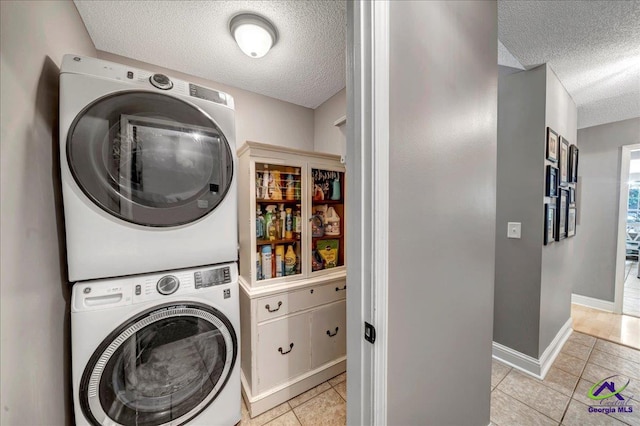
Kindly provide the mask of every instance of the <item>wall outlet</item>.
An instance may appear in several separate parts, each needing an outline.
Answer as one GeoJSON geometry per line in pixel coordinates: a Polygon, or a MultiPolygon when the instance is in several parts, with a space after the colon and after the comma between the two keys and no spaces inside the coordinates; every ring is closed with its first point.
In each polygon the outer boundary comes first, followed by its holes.
{"type": "Polygon", "coordinates": [[[508,238],[512,238],[519,239],[521,238],[521,223],[517,222],[509,222],[508,225],[508,238]]]}

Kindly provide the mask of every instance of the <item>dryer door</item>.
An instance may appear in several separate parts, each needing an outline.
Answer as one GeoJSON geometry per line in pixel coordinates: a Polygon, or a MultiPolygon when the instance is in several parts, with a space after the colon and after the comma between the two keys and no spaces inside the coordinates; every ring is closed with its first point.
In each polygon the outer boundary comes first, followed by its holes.
{"type": "Polygon", "coordinates": [[[213,401],[226,385],[237,357],[237,338],[232,326],[224,315],[212,307],[196,303],[162,305],[138,316],[125,324],[108,336],[94,353],[84,371],[80,386],[79,400],[85,417],[93,424],[145,425],[182,424],[196,416],[213,401]]]}
{"type": "Polygon", "coordinates": [[[213,119],[194,105],[168,95],[144,91],[125,91],[106,96],[95,101],[78,114],[70,128],[67,141],[67,160],[74,179],[88,198],[105,211],[121,219],[141,225],[162,227],[175,226],[192,222],[212,212],[224,198],[231,184],[233,173],[233,155],[227,139],[213,119]]]}

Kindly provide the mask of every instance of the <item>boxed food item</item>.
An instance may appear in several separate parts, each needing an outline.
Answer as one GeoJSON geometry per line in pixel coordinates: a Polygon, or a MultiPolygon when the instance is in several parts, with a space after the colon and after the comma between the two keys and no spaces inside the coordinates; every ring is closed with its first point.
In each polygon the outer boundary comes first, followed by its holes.
{"type": "Polygon", "coordinates": [[[319,240],[316,245],[316,249],[324,261],[324,268],[332,268],[338,266],[339,240],[335,239],[330,239],[328,240],[319,240]]]}

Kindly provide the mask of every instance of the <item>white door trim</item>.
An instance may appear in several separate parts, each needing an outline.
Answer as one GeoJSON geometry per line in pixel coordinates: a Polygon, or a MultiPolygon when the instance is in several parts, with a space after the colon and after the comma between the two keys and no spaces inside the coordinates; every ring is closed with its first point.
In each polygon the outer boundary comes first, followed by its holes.
{"type": "Polygon", "coordinates": [[[348,327],[347,369],[349,378],[347,382],[347,424],[387,425],[387,321],[388,267],[388,202],[389,180],[388,166],[389,138],[389,49],[388,1],[357,0],[347,3],[348,24],[347,69],[347,182],[348,197],[347,224],[349,231],[347,278],[347,317],[348,327]],[[374,345],[364,340],[364,321],[374,324],[377,336],[374,345]]]}
{"type": "Polygon", "coordinates": [[[640,150],[640,144],[621,146],[620,182],[619,191],[619,211],[616,261],[615,280],[614,307],[614,313],[618,314],[622,314],[623,300],[624,280],[626,253],[626,223],[628,199],[631,151],[640,150]]]}

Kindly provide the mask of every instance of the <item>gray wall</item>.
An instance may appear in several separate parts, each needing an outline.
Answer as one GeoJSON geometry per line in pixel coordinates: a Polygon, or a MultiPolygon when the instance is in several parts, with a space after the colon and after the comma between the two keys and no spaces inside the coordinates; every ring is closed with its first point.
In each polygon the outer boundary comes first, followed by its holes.
{"type": "Polygon", "coordinates": [[[237,147],[240,148],[246,140],[276,145],[312,151],[314,150],[314,110],[294,104],[194,76],[121,56],[98,50],[98,58],[147,70],[165,73],[170,76],[198,83],[231,94],[235,102],[237,147]]]}
{"type": "Polygon", "coordinates": [[[343,89],[334,95],[314,110],[314,147],[315,151],[335,154],[344,156],[346,153],[346,126],[342,125],[338,127],[334,126],[335,121],[346,115],[346,89],[343,89]]]}
{"type": "Polygon", "coordinates": [[[573,293],[612,302],[614,301],[615,271],[619,202],[621,146],[640,143],[640,117],[622,121],[581,129],[577,133],[578,144],[580,148],[579,169],[579,178],[581,187],[579,193],[579,226],[575,239],[574,259],[576,267],[574,270],[573,293]]]}
{"type": "Polygon", "coordinates": [[[575,104],[550,67],[543,65],[535,69],[499,76],[498,107],[498,158],[497,191],[495,306],[494,319],[494,341],[538,360],[570,317],[571,287],[574,269],[578,264],[573,256],[576,238],[569,238],[544,246],[544,203],[556,201],[544,196],[546,165],[546,131],[547,125],[574,145],[576,141],[577,109],[575,104]],[[507,239],[507,222],[522,222],[522,239],[507,239]]]}
{"type": "Polygon", "coordinates": [[[1,328],[0,425],[56,425],[71,424],[69,317],[67,306],[70,290],[66,280],[58,156],[58,72],[63,54],[71,52],[94,56],[96,52],[73,3],[69,1],[53,2],[1,1],[0,6],[0,110],[0,191],[1,195],[0,216],[1,251],[0,270],[0,322],[1,328]]]}
{"type": "Polygon", "coordinates": [[[544,188],[545,92],[547,71],[544,65],[534,69],[500,77],[498,93],[498,132],[497,199],[495,281],[495,302],[493,340],[508,347],[536,358],[538,353],[540,290],[544,209],[543,204],[544,188]],[[507,239],[507,223],[510,222],[521,222],[521,239],[507,239]]]}
{"type": "Polygon", "coordinates": [[[495,2],[417,2],[390,2],[390,133],[388,353],[388,424],[485,425],[489,423],[494,270],[495,220],[497,81],[497,8],[495,2]]]}
{"type": "MultiPolygon", "coordinates": [[[[574,236],[542,248],[540,311],[539,357],[543,353],[562,327],[570,318],[572,283],[574,279],[574,270],[581,266],[576,260],[574,254],[575,248],[579,243],[574,236]]],[[[546,124],[566,139],[570,145],[577,143],[577,108],[572,99],[551,68],[547,66],[546,95],[546,124]]],[[[544,218],[539,227],[539,232],[544,229],[544,218]]],[[[542,186],[544,189],[544,172],[540,171],[543,181],[542,186]]],[[[580,234],[581,228],[577,226],[576,235],[580,234]]],[[[544,152],[545,136],[541,144],[544,152]]]]}

